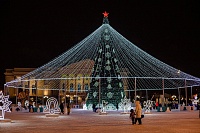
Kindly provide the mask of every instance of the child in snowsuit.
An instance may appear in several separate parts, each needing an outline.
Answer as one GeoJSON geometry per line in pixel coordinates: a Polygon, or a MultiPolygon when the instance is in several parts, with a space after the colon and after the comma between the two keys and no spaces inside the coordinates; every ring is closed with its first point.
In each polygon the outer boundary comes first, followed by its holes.
{"type": "Polygon", "coordinates": [[[135,112],[132,108],[130,111],[130,119],[132,119],[132,125],[136,124],[135,123],[135,112]]]}

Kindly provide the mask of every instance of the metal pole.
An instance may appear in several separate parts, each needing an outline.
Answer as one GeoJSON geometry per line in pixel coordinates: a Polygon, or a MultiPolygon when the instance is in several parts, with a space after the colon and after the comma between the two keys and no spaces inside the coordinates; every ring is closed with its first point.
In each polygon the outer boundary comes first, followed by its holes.
{"type": "Polygon", "coordinates": [[[162,106],[164,107],[165,98],[164,93],[164,79],[162,79],[162,87],[163,93],[162,106]]]}
{"type": "Polygon", "coordinates": [[[28,81],[28,89],[29,87],[28,92],[28,103],[30,103],[30,81],[28,81]]]}
{"type": "Polygon", "coordinates": [[[146,100],[148,100],[148,92],[146,88],[146,100]]]}
{"type": "Polygon", "coordinates": [[[187,98],[187,91],[186,82],[186,78],[185,80],[185,91],[186,103],[185,105],[187,106],[188,105],[187,98]]]}
{"type": "Polygon", "coordinates": [[[178,88],[178,95],[179,105],[180,103],[180,88],[178,88]]]}
{"type": "Polygon", "coordinates": [[[76,106],[79,104],[77,102],[78,98],[77,94],[78,88],[76,88],[76,106]]]}
{"type": "Polygon", "coordinates": [[[200,117],[200,108],[199,110],[199,119],[200,117]]]}
{"type": "Polygon", "coordinates": [[[58,95],[58,96],[59,106],[61,102],[60,101],[60,86],[58,92],[59,90],[58,95]]]}
{"type": "Polygon", "coordinates": [[[100,88],[101,90],[100,85],[101,81],[99,77],[99,109],[100,107],[100,97],[101,91],[100,88]]]}
{"type": "Polygon", "coordinates": [[[192,85],[191,88],[191,100],[193,97],[192,93],[193,93],[192,89],[192,85]]]}
{"type": "Polygon", "coordinates": [[[135,85],[134,87],[135,93],[135,103],[137,99],[136,97],[137,93],[136,95],[136,76],[135,79],[135,83],[134,81],[135,85]]]}
{"type": "Polygon", "coordinates": [[[66,93],[67,89],[66,91],[67,86],[66,81],[65,79],[65,84],[64,88],[65,92],[64,94],[65,100],[65,109],[66,107],[66,93]]]}
{"type": "Polygon", "coordinates": [[[17,88],[16,91],[16,105],[18,105],[17,101],[18,91],[19,88],[17,88]]]}
{"type": "Polygon", "coordinates": [[[164,98],[164,79],[162,79],[162,84],[163,96],[164,98]]]}
{"type": "Polygon", "coordinates": [[[43,88],[42,97],[42,105],[44,105],[44,90],[43,88]]]}
{"type": "Polygon", "coordinates": [[[3,94],[6,95],[6,94],[5,91],[6,93],[5,85],[4,83],[4,89],[3,94]]]}
{"type": "Polygon", "coordinates": [[[37,81],[35,81],[35,85],[36,93],[36,108],[37,106],[37,93],[38,95],[37,90],[37,81]]]}

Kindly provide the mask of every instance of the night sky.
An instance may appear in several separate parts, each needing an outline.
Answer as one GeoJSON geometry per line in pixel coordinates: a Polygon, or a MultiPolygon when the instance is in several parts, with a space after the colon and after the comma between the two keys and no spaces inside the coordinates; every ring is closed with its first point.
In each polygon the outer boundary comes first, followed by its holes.
{"type": "Polygon", "coordinates": [[[140,0],[136,1],[132,0],[120,0],[120,2],[116,0],[0,0],[0,75],[0,88],[5,83],[4,78],[5,69],[21,68],[37,68],[47,63],[73,46],[82,40],[102,25],[103,16],[102,12],[107,11],[109,14],[108,18],[111,26],[131,42],[151,55],[169,65],[194,76],[200,77],[200,65],[199,61],[200,53],[200,9],[200,5],[198,0],[190,0],[186,1],[182,0],[178,1],[170,0],[145,1],[140,0]]]}

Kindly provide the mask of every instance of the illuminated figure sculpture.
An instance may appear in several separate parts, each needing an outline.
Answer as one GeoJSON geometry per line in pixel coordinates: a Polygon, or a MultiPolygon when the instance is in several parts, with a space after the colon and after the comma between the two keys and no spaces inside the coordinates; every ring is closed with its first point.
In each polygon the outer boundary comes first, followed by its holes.
{"type": "Polygon", "coordinates": [[[46,107],[44,108],[44,112],[51,114],[61,113],[60,112],[60,110],[57,99],[53,97],[49,97],[51,98],[47,99],[46,103],[46,107]]]}
{"type": "Polygon", "coordinates": [[[4,96],[2,91],[0,91],[0,110],[1,114],[0,119],[4,119],[5,113],[6,112],[11,112],[9,106],[10,106],[12,102],[7,100],[9,99],[9,95],[5,96],[4,96]]]}
{"type": "Polygon", "coordinates": [[[119,108],[125,111],[123,112],[126,113],[128,112],[131,113],[129,112],[131,108],[131,104],[130,99],[127,99],[125,95],[124,99],[121,99],[121,102],[119,104],[119,108]]]}
{"type": "Polygon", "coordinates": [[[153,105],[153,101],[149,100],[145,101],[144,101],[143,105],[144,103],[144,107],[145,113],[150,113],[150,107],[154,106],[153,105]]]}

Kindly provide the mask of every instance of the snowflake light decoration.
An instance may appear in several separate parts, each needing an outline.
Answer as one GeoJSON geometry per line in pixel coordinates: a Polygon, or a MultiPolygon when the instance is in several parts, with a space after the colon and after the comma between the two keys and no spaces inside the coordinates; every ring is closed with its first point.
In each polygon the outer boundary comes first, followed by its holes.
{"type": "Polygon", "coordinates": [[[144,100],[144,105],[145,113],[150,113],[150,107],[154,106],[153,105],[153,101],[149,100],[145,101],[144,100]]]}
{"type": "Polygon", "coordinates": [[[4,96],[2,91],[0,91],[0,111],[2,112],[2,116],[1,114],[0,119],[4,119],[5,113],[6,112],[11,112],[9,106],[10,106],[12,102],[7,100],[10,98],[9,97],[9,95],[5,96],[4,96]]]}
{"type": "Polygon", "coordinates": [[[113,96],[113,93],[112,92],[108,92],[110,93],[107,93],[107,96],[110,100],[113,96]]]}
{"type": "Polygon", "coordinates": [[[131,105],[130,99],[127,99],[126,96],[126,94],[123,100],[122,98],[121,101],[119,104],[122,109],[123,107],[124,112],[128,112],[129,109],[130,111],[131,105]]]}
{"type": "Polygon", "coordinates": [[[102,107],[101,111],[102,113],[106,113],[106,107],[108,103],[109,102],[107,102],[104,100],[102,100],[102,107]]]}
{"type": "Polygon", "coordinates": [[[95,92],[97,91],[93,92],[93,97],[95,98],[97,96],[97,92],[95,92]]]}

